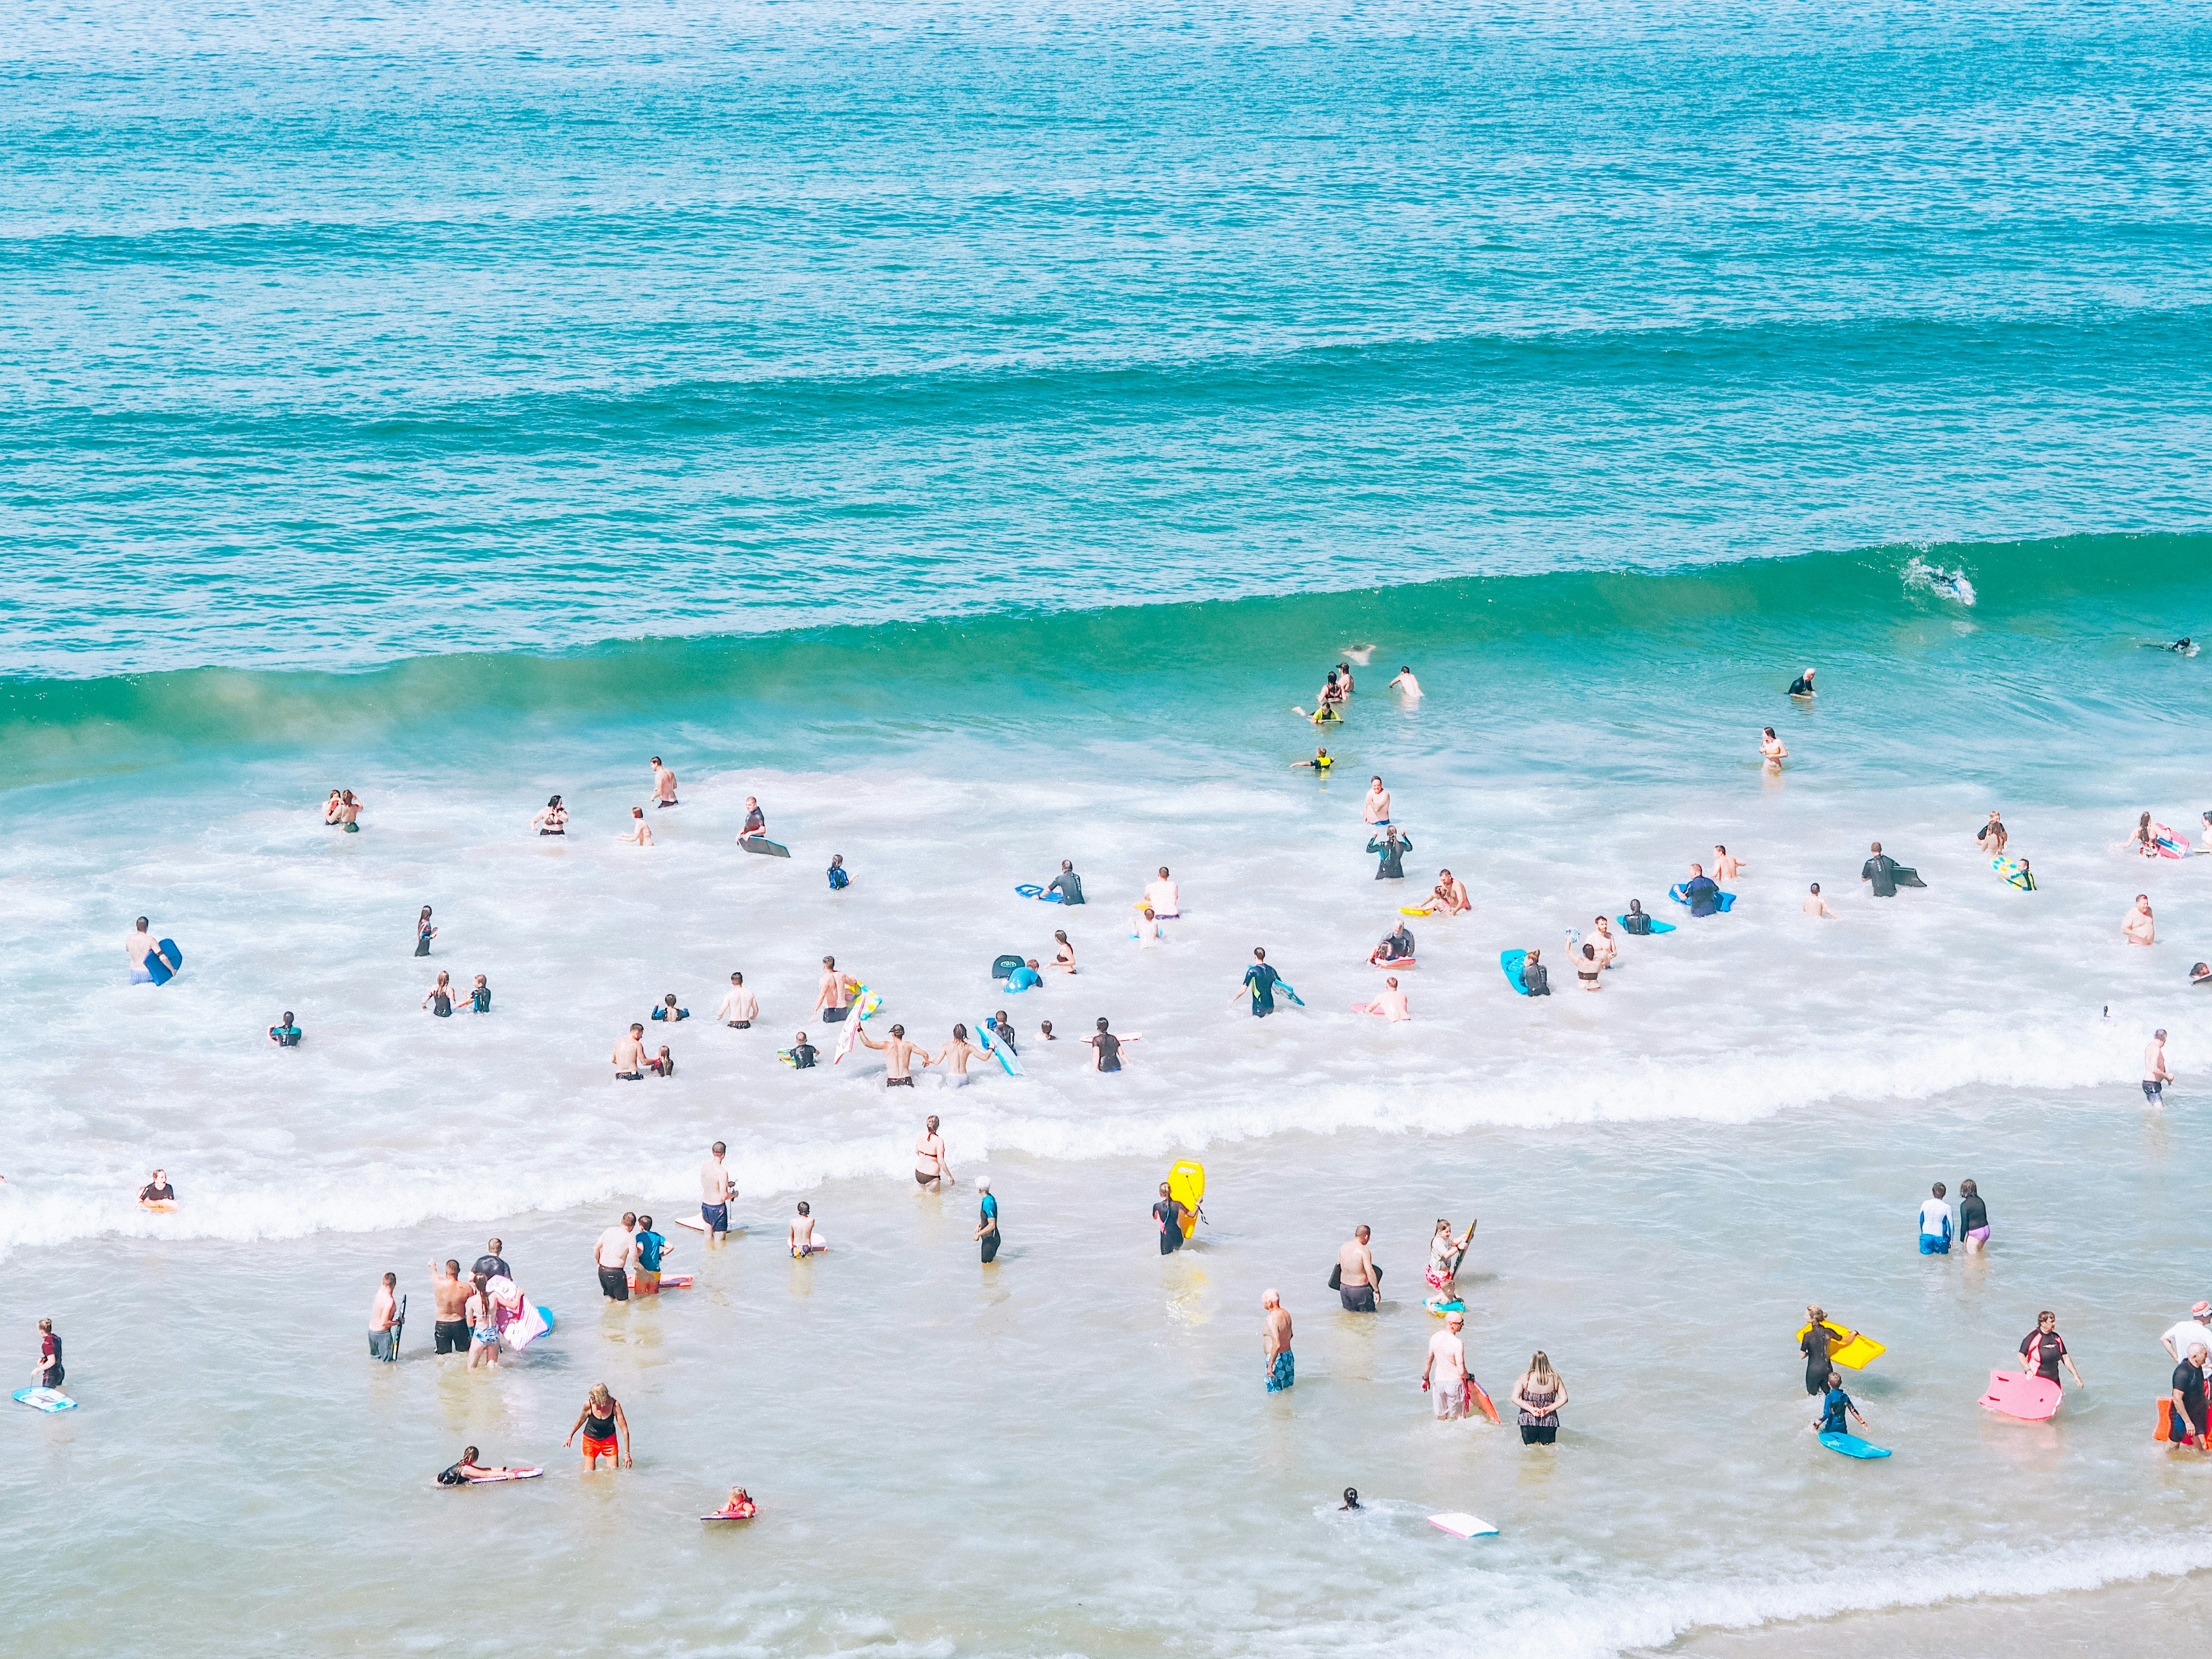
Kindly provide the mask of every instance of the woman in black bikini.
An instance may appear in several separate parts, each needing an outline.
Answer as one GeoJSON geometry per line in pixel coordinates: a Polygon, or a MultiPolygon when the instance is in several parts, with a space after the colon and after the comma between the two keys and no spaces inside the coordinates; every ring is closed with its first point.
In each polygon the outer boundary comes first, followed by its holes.
{"type": "Polygon", "coordinates": [[[448,1018],[452,1015],[454,994],[447,971],[441,970],[434,985],[422,1005],[440,1018],[448,1018]]]}
{"type": "Polygon", "coordinates": [[[532,820],[540,836],[565,836],[565,827],[568,818],[561,794],[555,794],[550,798],[547,806],[532,820]]]}

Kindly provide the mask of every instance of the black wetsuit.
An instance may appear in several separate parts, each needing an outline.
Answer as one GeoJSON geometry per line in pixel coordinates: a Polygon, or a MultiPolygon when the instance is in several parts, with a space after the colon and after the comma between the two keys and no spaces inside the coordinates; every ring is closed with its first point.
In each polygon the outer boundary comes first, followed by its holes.
{"type": "Polygon", "coordinates": [[[1719,889],[1711,878],[1699,875],[1682,884],[1682,895],[1688,902],[1692,915],[1698,917],[1708,916],[1719,913],[1718,897],[1719,889]]]}
{"type": "Polygon", "coordinates": [[[1072,872],[1063,872],[1053,878],[1047,885],[1046,890],[1060,892],[1063,905],[1082,905],[1085,902],[1079,877],[1072,872]]]}
{"type": "Polygon", "coordinates": [[[1109,1032],[1099,1032],[1093,1039],[1098,1052],[1098,1069],[1102,1072],[1117,1072],[1121,1068],[1119,1058],[1120,1039],[1109,1032]]]}
{"type": "Polygon", "coordinates": [[[1814,689],[1808,676],[1801,676],[1793,681],[1789,691],[1790,696],[1808,696],[1814,695],[1814,689]]]}
{"type": "Polygon", "coordinates": [[[1152,1206],[1152,1213],[1158,1221],[1160,1229],[1159,1252],[1163,1255],[1172,1253],[1180,1248],[1184,1240],[1182,1219],[1186,1209],[1178,1201],[1170,1198],[1160,1200],[1152,1206]]]}
{"type": "Polygon", "coordinates": [[[1621,918],[1621,925],[1626,932],[1638,936],[1649,935],[1652,931],[1651,918],[1639,908],[1631,910],[1621,918]]]}
{"type": "Polygon", "coordinates": [[[1371,837],[1365,849],[1379,857],[1376,879],[1403,879],[1402,855],[1412,849],[1411,839],[1404,838],[1393,842],[1385,837],[1371,837]]]}
{"type": "Polygon", "coordinates": [[[1801,1340],[1801,1350],[1806,1357],[1805,1388],[1808,1396],[1824,1393],[1832,1368],[1830,1353],[1832,1336],[1823,1325],[1814,1324],[1801,1340]]]}
{"type": "Polygon", "coordinates": [[[817,1050],[811,1044],[801,1043],[797,1045],[790,1051],[793,1067],[799,1069],[811,1068],[817,1064],[817,1050]]]}
{"type": "Polygon", "coordinates": [[[1524,960],[1522,969],[1522,983],[1528,996],[1550,995],[1547,970],[1540,963],[1528,963],[1524,960]]]}

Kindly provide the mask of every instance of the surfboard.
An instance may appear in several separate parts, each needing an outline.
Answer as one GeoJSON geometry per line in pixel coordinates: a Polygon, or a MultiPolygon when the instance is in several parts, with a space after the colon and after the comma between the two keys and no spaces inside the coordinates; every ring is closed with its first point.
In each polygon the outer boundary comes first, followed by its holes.
{"type": "Polygon", "coordinates": [[[1467,1383],[1470,1402],[1480,1410],[1492,1425],[1499,1424],[1501,1419],[1492,1399],[1470,1376],[1467,1383]]]}
{"type": "Polygon", "coordinates": [[[1293,1004],[1301,1006],[1306,1006],[1302,998],[1288,982],[1279,976],[1274,988],[1293,1004]]]}
{"type": "Polygon", "coordinates": [[[753,854],[787,859],[790,855],[787,848],[762,836],[747,836],[739,838],[737,843],[742,850],[753,854]]]}
{"type": "Polygon", "coordinates": [[[1993,859],[1991,868],[2008,884],[2021,890],[2035,890],[2032,872],[2024,868],[2020,860],[2008,856],[2000,856],[1993,859]]]}
{"type": "MultiPolygon", "coordinates": [[[[1650,925],[1651,933],[1656,934],[1676,930],[1677,924],[1668,923],[1647,916],[1650,925]]],[[[1616,919],[1626,927],[1629,920],[1628,915],[1623,915],[1616,919]]],[[[1631,937],[1638,936],[1632,933],[1631,937]]]]}
{"type": "Polygon", "coordinates": [[[680,1217],[676,1218],[675,1224],[702,1233],[707,1233],[709,1230],[704,1218],[694,1217],[680,1217]]]}
{"type": "Polygon", "coordinates": [[[434,1481],[434,1485],[446,1490],[460,1490],[467,1487],[542,1477],[543,1468],[513,1469],[469,1479],[454,1486],[447,1487],[441,1482],[434,1481]]]}
{"type": "Polygon", "coordinates": [[[2178,859],[2187,856],[2191,846],[2187,837],[2163,824],[2153,824],[2153,829],[2160,856],[2178,859]]]}
{"type": "Polygon", "coordinates": [[[166,984],[173,977],[173,971],[167,963],[173,962],[179,971],[183,963],[182,951],[170,939],[159,939],[157,951],[148,953],[143,961],[143,964],[155,986],[166,984]]]}
{"type": "Polygon", "coordinates": [[[512,1323],[501,1337],[512,1350],[519,1352],[553,1330],[556,1322],[550,1310],[542,1306],[526,1303],[526,1310],[522,1317],[512,1323]]]}
{"type": "Polygon", "coordinates": [[[399,1297],[396,1316],[392,1329],[392,1360],[396,1362],[401,1348],[407,1313],[408,1299],[404,1293],[399,1297]]]}
{"type": "Polygon", "coordinates": [[[1500,957],[1501,968],[1508,982],[1517,994],[1526,996],[1528,993],[1522,979],[1522,967],[1526,958],[1526,951],[1522,950],[1502,951],[1500,957]]]}
{"type": "Polygon", "coordinates": [[[180,1207],[177,1200],[140,1200],[139,1206],[142,1209],[152,1212],[173,1212],[180,1207]]]}
{"type": "Polygon", "coordinates": [[[724,1511],[707,1514],[699,1517],[702,1522],[714,1521],[747,1521],[756,1518],[756,1515],[747,1514],[744,1515],[724,1511]]]}
{"type": "Polygon", "coordinates": [[[848,1005],[846,1018],[842,1022],[840,1034],[833,1051],[832,1066],[838,1065],[858,1047],[858,1034],[867,1014],[863,1011],[863,1000],[869,994],[864,984],[854,994],[852,1003],[848,1005]]]}
{"type": "Polygon", "coordinates": [[[1370,957],[1369,965],[1380,969],[1411,969],[1417,966],[1417,958],[1413,957],[1375,959],[1370,957]]]}
{"type": "Polygon", "coordinates": [[[76,1408],[78,1403],[58,1389],[46,1387],[34,1387],[15,1391],[11,1397],[17,1402],[45,1413],[56,1413],[76,1408]]]}
{"type": "Polygon", "coordinates": [[[1862,1460],[1887,1458],[1893,1455],[1890,1449],[1879,1447],[1856,1435],[1832,1431],[1820,1433],[1817,1437],[1824,1447],[1845,1456],[1862,1460]]]}
{"type": "Polygon", "coordinates": [[[1017,884],[1014,890],[1019,896],[1041,902],[1054,903],[1064,903],[1063,895],[1057,891],[1048,891],[1040,885],[1030,884],[1017,884]]]}
{"type": "MultiPolygon", "coordinates": [[[[1735,895],[1726,891],[1717,891],[1715,901],[1718,913],[1728,913],[1735,901],[1735,895]]],[[[1668,889],[1670,898],[1686,906],[1692,902],[1684,896],[1683,884],[1677,884],[1668,889]]],[[[1654,925],[1656,931],[1659,926],[1656,921],[1654,925]]]]}
{"type": "Polygon", "coordinates": [[[1191,1217],[1185,1231],[1186,1241],[1194,1235],[1206,1186],[1204,1165],[1194,1159],[1177,1162],[1171,1169],[1168,1179],[1170,1198],[1184,1206],[1191,1217]]]}
{"type": "Polygon", "coordinates": [[[817,1231],[812,1236],[806,1255],[803,1256],[797,1249],[787,1247],[793,1260],[805,1260],[812,1255],[825,1253],[830,1247],[825,1237],[817,1231]]]}
{"type": "MultiPolygon", "coordinates": [[[[694,1276],[690,1274],[664,1274],[660,1281],[660,1289],[664,1291],[673,1289],[690,1288],[694,1283],[694,1276]]],[[[635,1288],[634,1277],[631,1285],[635,1288]]]]}
{"type": "Polygon", "coordinates": [[[978,1046],[998,1060],[1006,1075],[1019,1077],[1024,1074],[1021,1061],[1012,1048],[997,1039],[992,1031],[990,1020],[977,1020],[975,1026],[978,1046]]]}
{"type": "Polygon", "coordinates": [[[1463,1540],[1498,1535],[1499,1528],[1480,1517],[1464,1512],[1448,1512],[1427,1517],[1430,1525],[1463,1540]]]}
{"type": "MultiPolygon", "coordinates": [[[[1886,1352],[1886,1346],[1859,1333],[1849,1334],[1850,1340],[1832,1348],[1830,1357],[1832,1363],[1853,1370],[1863,1369],[1886,1352]]],[[[1823,1325],[1836,1339],[1847,1335],[1844,1328],[1830,1321],[1824,1321],[1823,1325]]],[[[1796,1339],[1801,1342],[1812,1328],[1808,1323],[1796,1332],[1796,1339]]]]}
{"type": "Polygon", "coordinates": [[[2024,1420],[2046,1420],[2055,1415],[2063,1397],[2061,1385],[2039,1375],[1992,1370],[1990,1389],[1978,1403],[1985,1408],[2024,1420]]]}

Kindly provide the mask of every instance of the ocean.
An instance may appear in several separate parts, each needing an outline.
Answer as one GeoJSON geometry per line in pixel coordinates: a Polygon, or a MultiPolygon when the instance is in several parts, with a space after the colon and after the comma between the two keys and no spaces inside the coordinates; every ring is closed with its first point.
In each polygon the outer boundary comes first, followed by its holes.
{"type": "Polygon", "coordinates": [[[12,1640],[27,1651],[711,1655],[1630,1655],[2008,1651],[2030,1624],[2065,1652],[2202,1620],[2212,1474],[2150,1438],[2164,1329],[2207,1292],[2197,1188],[2212,1045],[2212,864],[2122,851],[2137,814],[2202,836],[2208,659],[2152,647],[2212,629],[2209,32],[2181,7],[1099,7],[674,4],[27,9],[1,61],[0,976],[11,1086],[0,1095],[0,1325],[64,1334],[74,1413],[14,1413],[0,1486],[12,1640]],[[1571,1389],[1557,1448],[1429,1414],[1421,1267],[1435,1219],[1480,1216],[1464,1286],[1474,1370],[1500,1401],[1540,1348],[1571,1389]],[[1026,1074],[887,1091],[880,1055],[790,1070],[827,953],[931,1047],[1006,1007],[1026,1074]],[[556,1332],[489,1376],[430,1352],[428,1266],[495,1237],[556,1332]],[[691,1287],[624,1307],[599,1299],[591,1242],[624,1208],[687,1215],[716,1138],[742,1189],[727,1246],[674,1233],[691,1287]],[[1813,1440],[1795,1334],[1809,1301],[1888,1346],[1850,1385],[1888,1462],[1846,1463],[1813,1440]],[[1976,1401],[2048,1307],[2088,1381],[2048,1425],[1995,1418],[1976,1401]],[[625,1402],[636,1467],[583,1477],[561,1437],[594,1381],[625,1402]],[[1913,1216],[1933,1181],[1989,1200],[1987,1255],[1922,1257],[1913,1216]],[[1594,1001],[1565,966],[1571,936],[1635,901],[1680,929],[1632,939],[1594,1001]],[[611,1044],[672,992],[674,1078],[610,1084],[611,1044]],[[1177,1158],[1206,1164],[1206,1224],[1163,1259],[1148,1206],[1177,1158]],[[1407,1024],[1366,1018],[1376,941],[1402,918],[1418,938],[1407,1024]],[[1386,1273],[1379,1317],[1340,1313],[1322,1281],[1358,1223],[1386,1273]],[[1746,865],[1727,916],[1692,920],[1666,891],[1723,843],[1746,865]],[[1405,883],[1377,882],[1360,806],[1379,775],[1413,842],[1405,883]],[[1262,1391],[1259,1298],[1276,1288],[1297,1322],[1297,1388],[1262,1391]],[[186,954],[173,985],[131,987],[119,947],[140,914],[186,954]],[[371,1363],[362,1333],[382,1272],[411,1297],[400,1364],[371,1363]],[[456,1493],[431,1480],[469,1443],[544,1480],[456,1493]],[[1001,952],[1049,960],[1060,930],[1079,971],[1009,998],[988,973],[1001,952]],[[437,971],[491,984],[494,1012],[439,1021],[421,1007],[437,971]],[[1305,1001],[1255,1021],[1238,983],[1257,945],[1305,1001]],[[909,1148],[939,1112],[958,1186],[918,1193],[909,1148]],[[1131,902],[1165,865],[1186,914],[1144,945],[1131,902]],[[2039,889],[2007,886],[1974,837],[1996,809],[2039,889]],[[1876,900],[1857,872],[1877,839],[1928,884],[1876,900]],[[1446,866],[1469,886],[1470,915],[1401,918],[1446,866]],[[1306,722],[1325,671],[1357,661],[1343,723],[1306,722]],[[707,1020],[733,970],[761,999],[753,1030],[707,1020]],[[1498,953],[1539,948],[1552,998],[1514,995],[1498,953]],[[2136,1087],[2156,1027],[2179,1079],[2158,1109],[2136,1087]],[[1002,1205],[1006,1248],[976,1262],[976,1176],[1002,1205]],[[793,1262],[782,1228],[805,1198],[834,1248],[793,1262]],[[1021,897],[1066,859],[1090,893],[1080,909],[1021,897]],[[1106,1077],[1079,1041],[1102,1016],[1133,1041],[1106,1077]],[[763,1503],[749,1528],[701,1525],[733,1483],[763,1503]],[[789,860],[736,849],[749,796],[789,860]],[[1462,1509],[1501,1528],[1463,1544],[1425,1521],[1462,1509]],[[365,801],[360,835],[324,827],[332,788],[365,801]],[[182,1207],[149,1214],[132,1194],[161,1166],[182,1207]],[[652,756],[680,776],[680,808],[650,807],[652,756]],[[2160,942],[2122,940],[2140,891],[2160,942]],[[531,828],[559,792],[571,834],[531,828]]]}

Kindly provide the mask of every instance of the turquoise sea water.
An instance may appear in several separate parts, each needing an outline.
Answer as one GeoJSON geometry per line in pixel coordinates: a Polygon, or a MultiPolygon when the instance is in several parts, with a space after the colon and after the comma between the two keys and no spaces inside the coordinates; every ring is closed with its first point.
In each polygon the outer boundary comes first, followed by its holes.
{"type": "Polygon", "coordinates": [[[2212,864],[2118,853],[2138,811],[2195,833],[2211,661],[2143,647],[2212,629],[2212,28],[2186,7],[1553,5],[1549,8],[361,4],[25,8],[0,53],[0,981],[11,1088],[0,1097],[0,1332],[56,1317],[81,1411],[4,1423],[0,1540],[27,1583],[11,1626],[40,1651],[408,1650],[566,1655],[1616,1655],[1770,1625],[1800,1654],[1846,1649],[1856,1612],[1929,1607],[2089,1650],[2067,1593],[2203,1576],[2212,1493],[2147,1437],[2162,1329],[2207,1289],[2203,1167],[2212,864]],[[830,951],[933,1046],[1006,1000],[981,971],[1001,951],[1049,956],[1059,927],[1083,969],[1017,1003],[1029,1077],[887,1091],[877,1058],[810,1074],[778,1066],[830,951]],[[1543,1346],[1577,1401],[1555,1455],[1428,1418],[1417,1283],[1431,1218],[1480,1212],[1470,1336],[1493,1394],[1543,1346]],[[589,1243],[623,1206],[686,1213],[702,1147],[727,1139],[750,1231],[659,1307],[599,1306],[589,1243]],[[1729,918],[1634,942],[1601,995],[1514,998],[1497,960],[1663,891],[1723,840],[1749,866],[1729,918]],[[470,1259],[495,1231],[559,1332],[489,1377],[429,1354],[426,1257],[470,1259]],[[1812,1298],[1891,1346],[1856,1387],[1893,1461],[1848,1468],[1810,1443],[1790,1334],[1812,1298]],[[2042,1428],[1996,1423],[1972,1402],[2039,1307],[2055,1306],[2093,1383],[2042,1428]],[[678,1026],[676,1078],[609,1091],[606,1047],[668,990],[703,1015],[737,969],[763,1000],[758,1030],[678,1026]],[[1409,1025],[1364,1019],[1372,943],[1446,862],[1475,890],[1475,915],[1419,932],[1409,1025]],[[968,1188],[917,1198],[905,1172],[922,1109],[1006,1206],[1008,1253],[978,1278],[968,1188]],[[1911,1218],[1930,1181],[1975,1176],[1997,1239],[1978,1263],[1914,1255],[1911,1218]],[[605,1377],[642,1437],[635,1470],[580,1481],[559,1440],[584,1386],[605,1377]],[[1189,1154],[1213,1170],[1200,1243],[1161,1262],[1146,1211],[1166,1163],[1189,1154]],[[493,1616],[392,1620],[427,1561],[496,1560],[493,1616]],[[1390,1277],[1380,1319],[1339,1315],[1320,1285],[1344,1233],[1364,1219],[1390,1277]],[[1292,772],[1322,672],[1364,658],[1331,780],[1292,772]],[[1411,893],[1375,883],[1358,807],[1380,772],[1415,841],[1411,893]],[[385,1269],[414,1297],[404,1363],[364,1370],[361,1315],[385,1269]],[[1256,1308],[1275,1285],[1299,1322],[1299,1389],[1260,1392],[1256,1308]],[[189,953],[174,987],[129,988],[116,946],[139,913],[189,953]],[[1188,915],[1156,950],[1128,937],[1129,899],[1166,862],[1188,915]],[[468,1441],[544,1480],[456,1495],[428,1484],[468,1441]],[[616,842],[659,753],[684,779],[649,851],[616,842]],[[1972,837],[1994,805],[2044,879],[2033,896],[1998,883],[1972,837]],[[1257,1023],[1236,996],[1258,943],[1310,1006],[1257,1023]],[[1137,1038],[1119,1079],[1086,1072],[1067,1040],[1102,1014],[1137,1038]],[[2133,1084],[2147,1030],[2166,1025],[2180,1084],[2154,1115],[2133,1084]],[[486,1021],[420,1012],[439,969],[495,987],[486,1021]],[[1874,837],[1929,878],[1893,902],[1858,891],[1874,837]],[[1012,894],[1070,857],[1094,902],[1049,912],[1012,894]],[[774,1242],[804,1195],[836,1248],[792,1265],[774,1242]],[[741,1479],[766,1505],[750,1535],[692,1519],[741,1479]],[[1491,1546],[1445,1546],[1424,1517],[1454,1508],[1501,1523],[1491,1546]],[[732,851],[748,794],[793,858],[732,851]],[[149,1217],[128,1195],[160,1164],[185,1207],[149,1217]],[[2148,889],[2161,944],[2123,945],[2119,915],[2148,889]],[[320,827],[335,787],[367,800],[361,836],[320,827]],[[561,844],[526,827],[554,790],[575,814],[561,844]],[[260,1034],[290,1007],[310,1037],[280,1054],[260,1034]]]}

